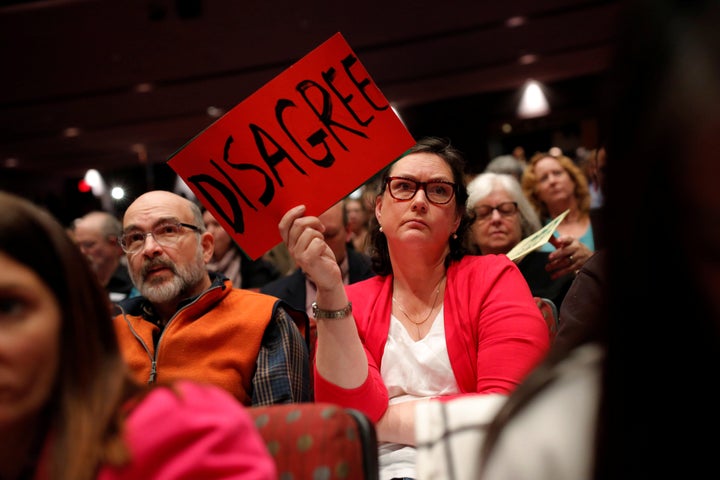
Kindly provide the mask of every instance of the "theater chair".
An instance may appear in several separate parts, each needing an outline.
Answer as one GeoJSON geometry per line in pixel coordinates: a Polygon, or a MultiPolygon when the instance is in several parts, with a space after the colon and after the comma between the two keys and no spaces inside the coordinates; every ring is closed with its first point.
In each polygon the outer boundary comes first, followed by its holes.
{"type": "Polygon", "coordinates": [[[318,479],[331,480],[335,479],[350,480],[377,480],[379,476],[378,463],[378,447],[374,425],[362,412],[327,403],[297,403],[255,407],[247,409],[253,417],[256,425],[276,463],[279,479],[307,480],[318,479]]]}

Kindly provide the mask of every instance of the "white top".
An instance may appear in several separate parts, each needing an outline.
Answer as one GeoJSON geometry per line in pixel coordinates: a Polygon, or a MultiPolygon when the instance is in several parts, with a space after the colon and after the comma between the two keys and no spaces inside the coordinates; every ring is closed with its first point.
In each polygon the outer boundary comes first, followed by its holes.
{"type": "Polygon", "coordinates": [[[592,466],[597,412],[599,404],[602,350],[598,345],[588,345],[579,348],[567,359],[557,365],[558,377],[553,384],[547,387],[506,426],[488,461],[485,479],[497,480],[506,479],[521,480],[525,479],[540,480],[576,480],[590,477],[592,466]]]}
{"type": "Polygon", "coordinates": [[[456,480],[575,480],[589,478],[593,462],[595,428],[600,390],[601,362],[603,351],[598,345],[588,345],[579,348],[556,367],[558,378],[543,390],[506,425],[490,456],[484,477],[479,476],[480,455],[487,427],[504,400],[500,396],[484,395],[453,400],[445,403],[431,402],[416,406],[417,480],[448,478],[456,480]]]}
{"type": "MultiPolygon", "coordinates": [[[[428,399],[435,396],[459,393],[459,389],[452,370],[446,346],[444,324],[444,308],[441,307],[427,335],[418,341],[413,340],[398,318],[392,315],[388,337],[381,362],[381,375],[388,390],[391,405],[417,399],[428,399]]],[[[415,462],[416,452],[414,447],[398,443],[380,442],[379,449],[380,479],[385,480],[398,477],[406,477],[415,478],[416,474],[415,462]]]]}

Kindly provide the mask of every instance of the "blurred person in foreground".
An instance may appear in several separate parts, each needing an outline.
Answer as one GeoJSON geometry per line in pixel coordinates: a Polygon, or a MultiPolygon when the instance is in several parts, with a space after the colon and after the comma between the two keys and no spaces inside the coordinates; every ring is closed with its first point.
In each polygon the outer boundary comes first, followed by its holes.
{"type": "MultiPolygon", "coordinates": [[[[591,209],[590,213],[593,229],[595,244],[598,248],[577,273],[576,278],[572,283],[559,310],[559,321],[558,330],[553,342],[558,343],[571,342],[575,331],[585,323],[597,321],[597,317],[603,309],[602,304],[607,301],[605,290],[607,249],[605,248],[604,221],[602,217],[602,206],[591,209]]],[[[607,189],[605,177],[607,154],[604,146],[590,153],[591,171],[600,190],[603,194],[607,189]]]]}
{"type": "Polygon", "coordinates": [[[517,266],[505,256],[466,256],[466,238],[469,222],[465,207],[464,158],[446,139],[423,138],[382,172],[375,208],[373,268],[377,276],[346,286],[342,281],[342,274],[333,252],[324,240],[324,227],[318,217],[306,216],[302,205],[289,210],[279,223],[280,232],[298,265],[313,278],[318,290],[314,311],[318,334],[314,382],[317,401],[333,402],[365,412],[375,424],[380,443],[379,460],[382,479],[415,478],[414,413],[416,405],[437,397],[445,399],[467,394],[508,394],[543,356],[549,345],[548,329],[517,266]]]}
{"type": "Polygon", "coordinates": [[[262,405],[311,401],[308,344],[303,336],[309,333],[307,315],[275,297],[244,289],[233,288],[231,281],[222,275],[207,271],[206,264],[213,254],[214,236],[205,230],[200,207],[183,197],[167,191],[151,191],[140,196],[127,208],[123,220],[123,232],[120,243],[126,253],[132,281],[142,295],[117,303],[119,313],[114,319],[122,353],[137,380],[148,383],[185,378],[206,381],[223,387],[245,405],[262,405]]]}
{"type": "Polygon", "coordinates": [[[0,479],[102,480],[151,478],[254,479],[276,479],[275,466],[249,414],[231,395],[219,388],[185,381],[151,387],[136,383],[128,373],[118,349],[110,317],[110,304],[103,288],[62,226],[46,211],[12,194],[0,192],[0,305],[0,479]]]}
{"type": "Polygon", "coordinates": [[[717,469],[717,442],[712,440],[720,429],[720,394],[714,382],[720,370],[720,190],[717,186],[720,164],[715,158],[720,148],[720,3],[713,1],[636,0],[627,4],[626,29],[620,34],[610,93],[611,106],[607,138],[608,168],[604,211],[607,258],[606,299],[597,320],[576,331],[572,341],[554,345],[545,361],[535,369],[508,399],[490,425],[483,446],[470,449],[485,463],[468,478],[495,479],[600,479],[705,478],[717,469]]]}

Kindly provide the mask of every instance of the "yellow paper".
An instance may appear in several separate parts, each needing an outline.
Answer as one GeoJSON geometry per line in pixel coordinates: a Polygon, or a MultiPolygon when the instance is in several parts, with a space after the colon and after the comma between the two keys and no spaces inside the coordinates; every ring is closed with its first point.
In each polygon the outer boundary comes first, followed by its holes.
{"type": "Polygon", "coordinates": [[[542,228],[524,239],[513,248],[507,255],[512,260],[517,263],[529,253],[547,243],[550,238],[558,226],[569,212],[569,209],[559,215],[542,228]]]}

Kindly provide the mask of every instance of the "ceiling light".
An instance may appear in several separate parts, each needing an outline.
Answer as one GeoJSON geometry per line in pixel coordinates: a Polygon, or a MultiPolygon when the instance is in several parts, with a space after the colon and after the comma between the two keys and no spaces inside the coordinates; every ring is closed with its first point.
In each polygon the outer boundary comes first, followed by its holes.
{"type": "Polygon", "coordinates": [[[531,80],[524,85],[519,106],[518,107],[517,113],[520,118],[532,118],[547,115],[550,111],[549,105],[540,84],[537,81],[531,80]]]}
{"type": "Polygon", "coordinates": [[[135,92],[140,93],[148,93],[154,90],[154,87],[152,83],[146,82],[145,82],[137,84],[134,88],[135,92]]]}
{"type": "Polygon", "coordinates": [[[520,56],[518,60],[518,62],[522,65],[526,65],[531,64],[537,62],[538,58],[538,56],[534,54],[525,54],[521,56],[520,56]]]}
{"type": "Polygon", "coordinates": [[[79,136],[80,134],[80,129],[76,127],[68,127],[63,131],[63,135],[68,138],[74,138],[79,136]]]}
{"type": "Polygon", "coordinates": [[[521,16],[513,16],[515,17],[511,17],[506,20],[505,25],[509,28],[515,28],[524,25],[527,21],[527,17],[521,16]]]}
{"type": "Polygon", "coordinates": [[[111,193],[112,198],[116,200],[120,200],[124,198],[125,194],[124,190],[122,187],[116,186],[112,188],[111,193]]]}
{"type": "Polygon", "coordinates": [[[206,110],[207,115],[211,117],[212,118],[218,118],[224,114],[224,110],[220,108],[213,106],[208,106],[206,110]]]}

